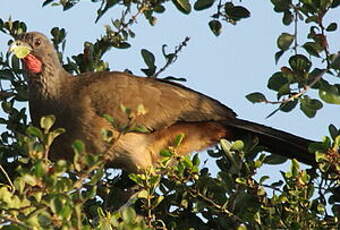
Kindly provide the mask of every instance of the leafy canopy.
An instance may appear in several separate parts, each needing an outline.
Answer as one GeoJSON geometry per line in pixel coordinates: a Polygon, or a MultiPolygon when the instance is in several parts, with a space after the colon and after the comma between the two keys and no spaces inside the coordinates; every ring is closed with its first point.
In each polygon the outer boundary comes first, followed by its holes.
{"type": "MultiPolygon", "coordinates": [[[[257,176],[257,172],[267,164],[283,164],[287,159],[273,155],[264,155],[256,140],[244,139],[232,143],[222,139],[220,145],[208,151],[209,156],[216,161],[217,172],[212,172],[195,154],[192,158],[177,156],[176,150],[185,136],[179,135],[174,141],[174,145],[160,152],[163,158],[159,166],[139,174],[117,175],[105,166],[105,157],[86,154],[86,147],[80,140],[73,143],[74,157],[72,162],[62,161],[52,162],[48,159],[49,149],[55,138],[63,133],[64,129],[54,129],[55,117],[51,115],[41,119],[40,128],[29,125],[26,108],[18,109],[17,102],[26,102],[28,97],[25,75],[18,59],[3,52],[0,56],[0,81],[9,83],[2,86],[0,97],[3,114],[0,121],[6,128],[0,135],[0,229],[176,229],[338,229],[340,208],[340,155],[340,130],[333,125],[329,126],[330,135],[309,147],[315,153],[318,168],[304,169],[293,159],[289,169],[281,172],[281,179],[272,182],[270,175],[257,176]],[[129,203],[121,207],[129,197],[129,203]],[[134,187],[129,186],[133,181],[134,187]]],[[[282,24],[289,26],[291,33],[284,31],[277,38],[277,52],[273,55],[278,64],[284,54],[289,61],[279,66],[278,70],[268,80],[268,88],[276,93],[276,100],[270,100],[261,92],[250,93],[246,98],[253,103],[264,102],[278,106],[270,116],[278,111],[289,112],[298,106],[310,119],[327,104],[340,104],[340,86],[337,82],[339,77],[340,61],[339,51],[332,53],[328,39],[339,28],[336,21],[326,24],[324,19],[330,12],[339,10],[340,1],[324,0],[308,0],[290,1],[272,0],[273,10],[282,16],[282,24]],[[308,28],[308,34],[301,34],[296,24],[308,28]]],[[[97,12],[96,22],[113,8],[122,9],[122,15],[106,26],[102,36],[93,42],[85,42],[83,52],[66,58],[63,54],[66,42],[66,29],[56,27],[51,29],[52,41],[66,70],[72,73],[109,70],[108,64],[101,58],[110,48],[125,49],[131,48],[131,41],[136,35],[133,31],[137,18],[143,17],[154,27],[157,20],[170,4],[184,14],[190,15],[194,9],[199,13],[204,10],[212,12],[208,25],[214,35],[219,37],[224,27],[236,25],[242,20],[246,23],[251,14],[243,4],[229,1],[199,0],[193,2],[186,0],[144,0],[140,1],[102,0],[92,0],[97,12]]],[[[142,49],[141,54],[146,66],[141,69],[146,76],[181,81],[186,79],[170,76],[163,77],[167,68],[176,61],[180,52],[190,42],[188,37],[170,52],[165,44],[161,47],[165,64],[160,67],[158,58],[150,50],[142,49]]],[[[0,19],[0,31],[13,37],[27,30],[26,22],[0,19]]],[[[75,7],[82,2],[76,0],[44,0],[43,7],[61,6],[64,11],[75,7]]],[[[102,115],[124,134],[130,131],[146,131],[142,128],[127,124],[123,127],[117,127],[112,117],[102,115]]],[[[115,143],[109,132],[103,132],[104,140],[115,143]]],[[[127,116],[131,116],[131,109],[124,107],[127,116]]],[[[24,54],[26,50],[18,50],[19,55],[24,54]]],[[[144,113],[141,105],[138,111],[144,113]]]]}

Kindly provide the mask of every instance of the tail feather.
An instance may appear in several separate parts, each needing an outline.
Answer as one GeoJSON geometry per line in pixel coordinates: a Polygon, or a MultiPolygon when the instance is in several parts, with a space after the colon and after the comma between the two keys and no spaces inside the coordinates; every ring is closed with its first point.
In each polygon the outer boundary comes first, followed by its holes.
{"type": "Polygon", "coordinates": [[[232,128],[237,137],[250,132],[254,134],[259,137],[260,143],[263,146],[267,148],[269,152],[287,157],[288,158],[294,158],[303,163],[314,166],[316,163],[314,154],[310,153],[308,149],[309,144],[313,143],[314,141],[299,137],[289,133],[249,121],[240,119],[233,119],[235,120],[225,122],[226,127],[232,128]]]}

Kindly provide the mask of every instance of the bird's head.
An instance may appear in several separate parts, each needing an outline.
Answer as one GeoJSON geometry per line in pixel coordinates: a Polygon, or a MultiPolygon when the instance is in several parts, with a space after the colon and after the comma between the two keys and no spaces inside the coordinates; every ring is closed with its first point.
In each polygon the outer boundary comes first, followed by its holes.
{"type": "Polygon", "coordinates": [[[49,62],[52,64],[57,64],[54,62],[59,62],[58,56],[52,44],[46,36],[38,32],[30,32],[24,33],[19,35],[15,41],[10,45],[9,50],[12,53],[18,58],[23,60],[26,70],[31,74],[38,74],[42,72],[45,64],[49,62]]]}

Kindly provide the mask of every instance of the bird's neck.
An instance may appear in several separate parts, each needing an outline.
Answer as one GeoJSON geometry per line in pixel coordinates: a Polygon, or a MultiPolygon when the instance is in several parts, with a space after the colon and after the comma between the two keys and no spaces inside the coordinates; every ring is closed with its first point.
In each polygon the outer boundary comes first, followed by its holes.
{"type": "Polygon", "coordinates": [[[53,101],[59,98],[64,95],[65,91],[67,88],[73,77],[67,72],[64,69],[61,65],[59,61],[54,61],[44,62],[42,65],[42,72],[35,74],[30,72],[29,82],[30,98],[34,100],[43,101],[53,101]]]}

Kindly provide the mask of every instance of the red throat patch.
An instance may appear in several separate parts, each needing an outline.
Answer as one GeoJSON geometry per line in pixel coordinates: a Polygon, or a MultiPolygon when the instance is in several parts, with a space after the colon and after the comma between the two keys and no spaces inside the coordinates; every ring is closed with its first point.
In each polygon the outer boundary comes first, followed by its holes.
{"type": "Polygon", "coordinates": [[[25,67],[28,72],[33,74],[37,74],[42,72],[42,64],[40,60],[33,55],[32,54],[28,54],[23,60],[25,67]]]}

